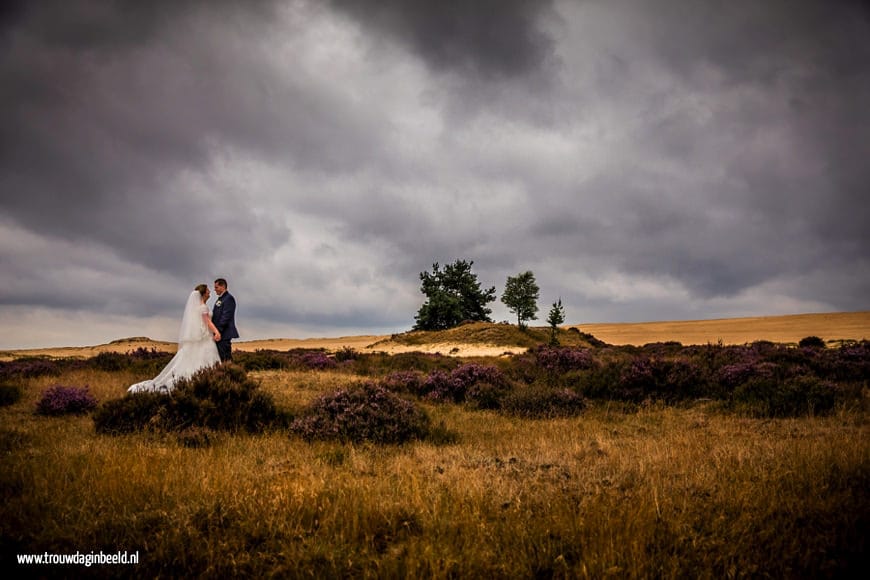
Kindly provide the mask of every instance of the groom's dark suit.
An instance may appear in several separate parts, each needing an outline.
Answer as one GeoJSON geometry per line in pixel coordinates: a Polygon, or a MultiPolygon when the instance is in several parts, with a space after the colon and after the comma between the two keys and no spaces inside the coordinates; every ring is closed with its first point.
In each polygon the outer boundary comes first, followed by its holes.
{"type": "Polygon", "coordinates": [[[234,297],[227,291],[218,297],[213,309],[212,317],[212,321],[221,335],[221,340],[217,342],[218,351],[221,361],[232,361],[231,339],[240,337],[235,325],[234,315],[235,317],[236,303],[234,297]]]}

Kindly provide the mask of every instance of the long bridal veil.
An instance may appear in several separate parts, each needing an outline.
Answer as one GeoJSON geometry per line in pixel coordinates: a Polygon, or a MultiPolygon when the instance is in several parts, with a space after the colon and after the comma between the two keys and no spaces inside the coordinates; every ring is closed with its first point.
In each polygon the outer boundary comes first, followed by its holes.
{"type": "Polygon", "coordinates": [[[185,306],[179,333],[179,348],[184,343],[203,340],[209,336],[207,328],[204,325],[202,320],[201,297],[198,291],[194,290],[189,296],[185,306]]]}
{"type": "Polygon", "coordinates": [[[128,393],[151,392],[159,392],[166,393],[170,392],[178,380],[189,377],[200,369],[218,364],[220,360],[216,345],[203,320],[202,315],[208,312],[207,307],[201,302],[201,296],[198,291],[194,290],[187,299],[179,332],[179,346],[178,351],[163,370],[154,378],[133,385],[128,389],[128,393]]]}

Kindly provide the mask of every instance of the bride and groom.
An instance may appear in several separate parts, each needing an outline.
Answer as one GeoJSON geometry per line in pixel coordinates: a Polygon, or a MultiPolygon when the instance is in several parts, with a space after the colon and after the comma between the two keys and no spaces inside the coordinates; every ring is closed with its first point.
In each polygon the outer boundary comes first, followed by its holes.
{"type": "Polygon", "coordinates": [[[215,365],[221,362],[232,361],[231,340],[239,337],[235,324],[236,303],[234,298],[227,290],[227,283],[225,279],[219,278],[214,281],[214,288],[217,298],[211,316],[206,303],[211,295],[207,284],[199,284],[189,295],[181,321],[177,353],[156,377],[133,385],[128,389],[128,393],[153,392],[169,393],[178,380],[191,376],[198,370],[215,365]]]}

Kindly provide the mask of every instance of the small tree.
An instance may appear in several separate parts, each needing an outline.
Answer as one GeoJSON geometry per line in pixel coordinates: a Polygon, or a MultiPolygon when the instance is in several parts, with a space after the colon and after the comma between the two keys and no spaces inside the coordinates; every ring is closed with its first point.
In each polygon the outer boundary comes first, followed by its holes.
{"type": "Polygon", "coordinates": [[[415,330],[439,330],[453,327],[466,320],[491,322],[489,315],[492,310],[485,305],[495,300],[495,286],[482,291],[476,275],[471,270],[474,261],[457,260],[452,264],[448,265],[442,270],[437,262],[433,266],[432,272],[420,272],[421,291],[427,298],[415,317],[415,330]]]}
{"type": "Polygon", "coordinates": [[[539,288],[531,271],[527,271],[514,277],[507,277],[504,293],[501,300],[509,309],[517,315],[518,326],[524,329],[526,320],[534,320],[538,311],[537,302],[539,295],[539,288]]]}
{"type": "Polygon", "coordinates": [[[565,316],[564,309],[561,302],[561,298],[559,298],[557,302],[554,302],[548,316],[547,321],[551,327],[551,333],[550,344],[554,346],[559,344],[557,336],[557,326],[565,322],[565,316]]]}

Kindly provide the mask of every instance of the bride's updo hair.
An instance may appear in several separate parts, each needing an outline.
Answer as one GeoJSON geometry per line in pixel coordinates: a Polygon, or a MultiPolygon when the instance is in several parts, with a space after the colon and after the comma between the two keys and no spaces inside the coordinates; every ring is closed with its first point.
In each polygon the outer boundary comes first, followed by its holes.
{"type": "Polygon", "coordinates": [[[195,287],[196,292],[197,290],[201,296],[204,297],[209,287],[205,284],[200,284],[195,287]]]}

